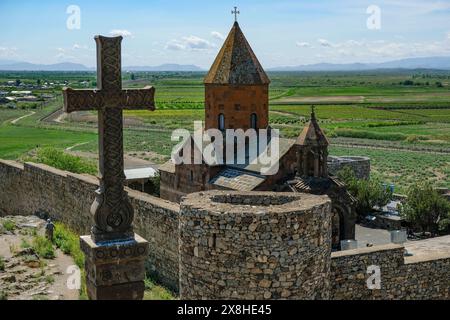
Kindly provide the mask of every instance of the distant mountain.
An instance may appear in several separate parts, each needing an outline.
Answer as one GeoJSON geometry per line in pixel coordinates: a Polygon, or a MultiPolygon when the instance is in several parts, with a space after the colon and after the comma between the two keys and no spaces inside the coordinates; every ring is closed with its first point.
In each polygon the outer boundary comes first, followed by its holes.
{"type": "MultiPolygon", "coordinates": [[[[0,71],[95,71],[95,68],[90,68],[85,66],[81,64],[66,62],[54,64],[44,65],[46,64],[34,64],[26,62],[22,62],[9,60],[0,60],[0,71]]],[[[192,65],[166,64],[163,64],[158,66],[135,66],[123,67],[124,71],[190,71],[205,71],[198,66],[192,65]]]]}
{"type": "Polygon", "coordinates": [[[18,63],[18,61],[12,60],[8,60],[0,59],[0,66],[4,65],[8,65],[18,63]]]}
{"type": "Polygon", "coordinates": [[[424,58],[412,58],[397,60],[381,63],[368,63],[366,64],[362,63],[340,64],[323,63],[307,65],[291,66],[277,67],[268,69],[268,71],[358,71],[382,69],[431,69],[450,70],[450,57],[426,57],[424,58]]]}
{"type": "Polygon", "coordinates": [[[204,71],[204,69],[194,65],[190,65],[168,64],[161,64],[163,65],[155,66],[132,66],[124,67],[122,68],[126,71],[180,71],[178,72],[187,71],[204,71]]]}
{"type": "Polygon", "coordinates": [[[68,62],[53,64],[46,65],[44,64],[34,64],[26,62],[15,62],[11,64],[0,64],[0,71],[88,71],[93,70],[81,64],[72,63],[68,62]]]}

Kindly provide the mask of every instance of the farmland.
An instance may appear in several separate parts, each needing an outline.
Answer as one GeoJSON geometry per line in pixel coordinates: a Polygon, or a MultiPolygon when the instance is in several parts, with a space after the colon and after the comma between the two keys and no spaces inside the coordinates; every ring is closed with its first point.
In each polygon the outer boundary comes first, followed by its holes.
{"type": "MultiPolygon", "coordinates": [[[[330,153],[338,155],[366,155],[372,158],[373,173],[387,183],[394,183],[403,193],[408,185],[418,181],[428,180],[438,187],[450,187],[450,72],[432,70],[396,71],[271,73],[270,104],[270,124],[286,137],[292,138],[297,136],[309,117],[312,103],[316,106],[316,114],[332,144],[330,153]]],[[[16,159],[39,146],[72,147],[75,151],[97,152],[97,139],[95,126],[96,112],[82,112],[68,116],[55,112],[62,107],[61,88],[66,85],[76,88],[95,88],[95,74],[88,72],[59,73],[55,72],[2,72],[0,76],[0,91],[31,90],[33,95],[52,94],[54,98],[33,103],[17,103],[16,108],[0,105],[0,158],[16,159]],[[6,84],[19,79],[22,84],[20,89],[6,84]],[[49,83],[45,88],[36,84],[49,83]]],[[[157,111],[125,111],[124,145],[127,152],[139,157],[149,151],[160,156],[156,162],[160,162],[168,158],[175,142],[171,142],[171,132],[178,128],[193,129],[193,120],[203,120],[204,89],[202,83],[203,73],[177,72],[138,72],[124,74],[123,87],[141,87],[151,84],[156,87],[157,111]]]]}

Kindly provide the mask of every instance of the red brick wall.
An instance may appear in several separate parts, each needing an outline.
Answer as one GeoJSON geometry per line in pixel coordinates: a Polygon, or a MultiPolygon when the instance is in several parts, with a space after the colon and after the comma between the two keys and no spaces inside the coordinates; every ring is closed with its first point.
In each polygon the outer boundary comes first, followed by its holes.
{"type": "Polygon", "coordinates": [[[247,130],[251,125],[251,114],[256,113],[258,118],[257,121],[257,129],[264,129],[268,127],[268,85],[241,85],[237,86],[225,85],[205,84],[205,129],[218,128],[218,122],[219,114],[223,113],[225,117],[225,129],[240,129],[247,130]]]}

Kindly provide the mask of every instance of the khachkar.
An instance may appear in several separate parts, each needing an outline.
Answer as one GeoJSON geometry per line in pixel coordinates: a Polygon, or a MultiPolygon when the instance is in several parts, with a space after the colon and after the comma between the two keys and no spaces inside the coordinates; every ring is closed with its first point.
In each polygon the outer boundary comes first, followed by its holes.
{"type": "Polygon", "coordinates": [[[91,208],[95,223],[91,230],[91,236],[81,236],[81,246],[85,256],[85,261],[88,294],[91,299],[142,299],[144,290],[144,281],[145,272],[144,263],[148,253],[148,242],[133,232],[132,222],[134,216],[132,207],[124,187],[123,131],[122,109],[141,109],[154,110],[154,88],[149,86],[142,89],[122,90],[121,69],[121,45],[122,37],[110,37],[96,36],[97,52],[97,90],[75,90],[68,88],[64,88],[64,111],[69,113],[74,111],[93,110],[98,110],[100,188],[96,192],[96,198],[91,208]]]}

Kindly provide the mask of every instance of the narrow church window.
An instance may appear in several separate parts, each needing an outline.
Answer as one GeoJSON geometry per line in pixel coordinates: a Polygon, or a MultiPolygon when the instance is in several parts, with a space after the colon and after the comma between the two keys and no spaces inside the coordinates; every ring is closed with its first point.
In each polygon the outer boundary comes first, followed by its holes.
{"type": "Polygon", "coordinates": [[[190,172],[190,182],[193,182],[194,178],[194,174],[192,170],[190,172]]]}
{"type": "Polygon", "coordinates": [[[222,114],[219,114],[218,121],[218,126],[219,130],[224,130],[225,128],[225,119],[224,114],[220,113],[222,114]]]}
{"type": "Polygon", "coordinates": [[[252,113],[251,116],[251,127],[252,129],[256,129],[257,127],[257,117],[256,113],[252,113]]]}

